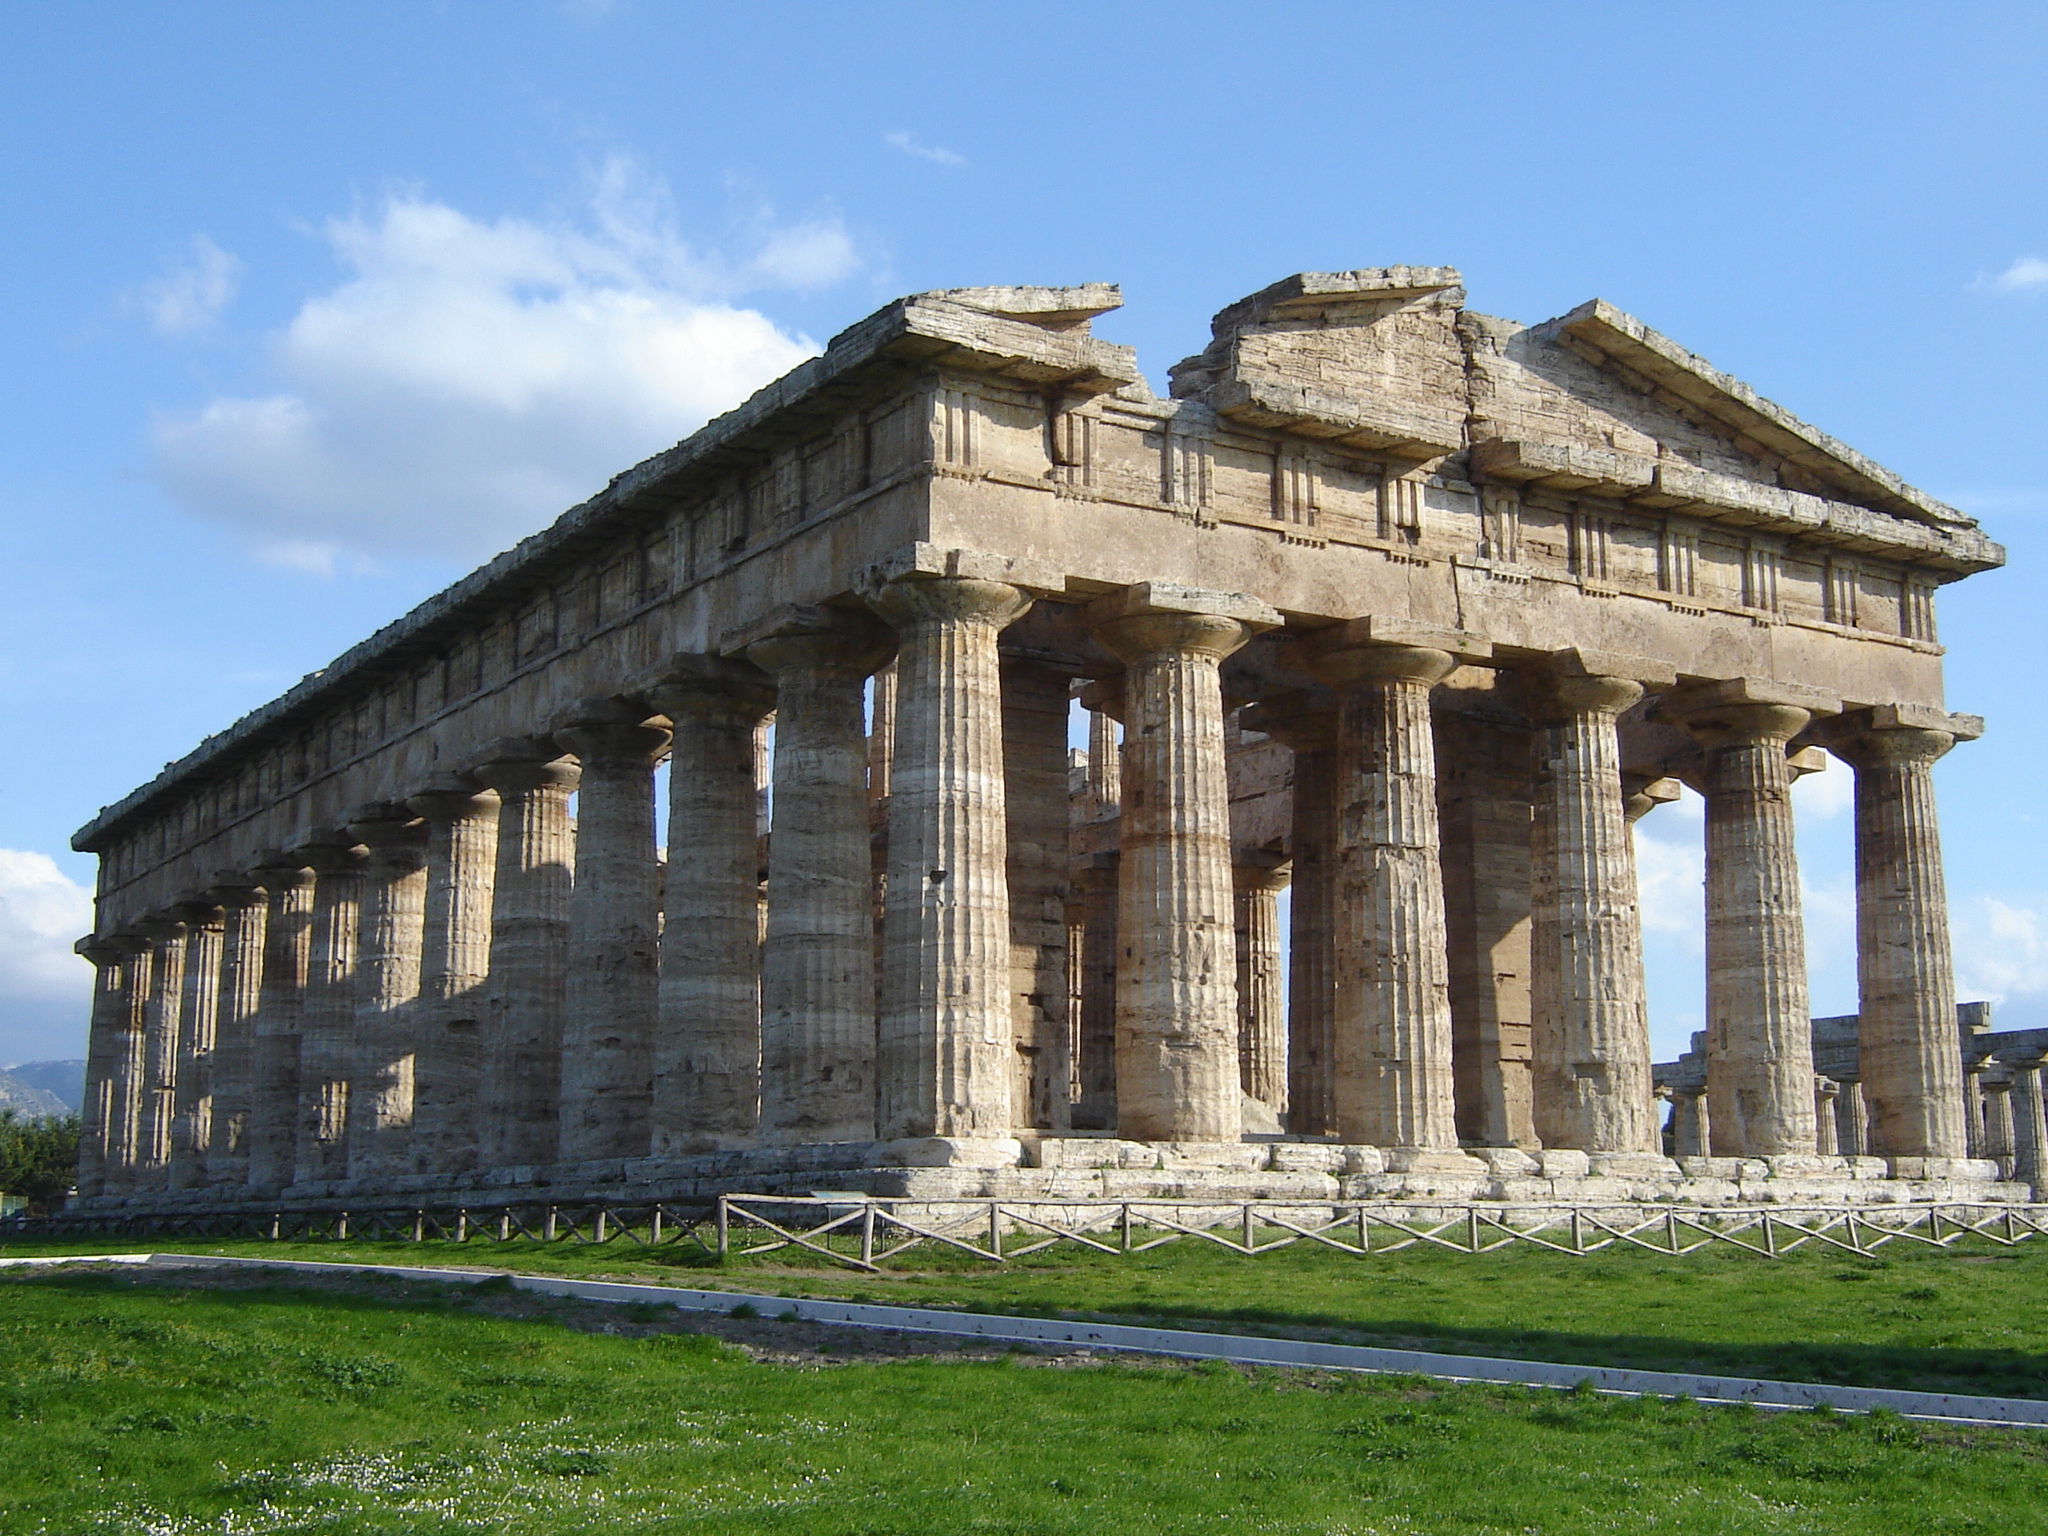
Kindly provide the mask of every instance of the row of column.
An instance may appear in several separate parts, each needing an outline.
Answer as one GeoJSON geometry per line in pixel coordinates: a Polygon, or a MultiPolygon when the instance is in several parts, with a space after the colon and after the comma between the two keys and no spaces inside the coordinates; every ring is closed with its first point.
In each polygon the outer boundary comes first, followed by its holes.
{"type": "MultiPolygon", "coordinates": [[[[87,948],[100,967],[84,1179],[90,1189],[283,1184],[684,1153],[748,1144],[1008,1136],[1028,1112],[1013,984],[1017,822],[1007,804],[1000,632],[1030,608],[1035,590],[1001,562],[924,551],[867,579],[863,606],[787,609],[729,638],[724,657],[682,657],[623,696],[576,705],[542,737],[496,743],[451,776],[195,894],[160,921],[87,948]],[[864,687],[896,656],[878,985],[864,687]],[[756,738],[768,710],[776,714],[765,932],[759,922],[756,738]],[[655,861],[653,769],[672,758],[666,882],[655,861]]],[[[1113,987],[1113,1024],[1082,1029],[1076,1116],[1152,1142],[1236,1140],[1243,1092],[1287,1072],[1293,1130],[1421,1153],[1455,1153],[1450,1005],[1431,692],[1458,664],[1490,659],[1483,639],[1366,619],[1304,637],[1298,659],[1335,693],[1331,709],[1267,707],[1258,722],[1296,751],[1290,1038],[1243,1040],[1239,989],[1277,987],[1277,933],[1236,933],[1220,664],[1280,615],[1250,599],[1147,583],[1095,601],[1085,621],[1122,663],[1121,847],[1110,892],[1087,893],[1083,972],[1113,987]]],[[[1571,651],[1542,664],[1532,848],[1536,1123],[1544,1143],[1623,1153],[1656,1149],[1638,912],[1616,726],[1658,669],[1571,651]]],[[[1668,692],[1664,710],[1698,738],[1708,811],[1709,1099],[1716,1152],[1812,1152],[1816,1142],[1786,751],[1811,711],[1752,684],[1668,692]]],[[[1959,1067],[1949,1063],[1946,933],[1928,767],[1951,737],[1914,720],[1866,717],[1828,738],[1856,767],[1866,1092],[1877,1143],[1902,1155],[1963,1155],[1959,1067]]]]}

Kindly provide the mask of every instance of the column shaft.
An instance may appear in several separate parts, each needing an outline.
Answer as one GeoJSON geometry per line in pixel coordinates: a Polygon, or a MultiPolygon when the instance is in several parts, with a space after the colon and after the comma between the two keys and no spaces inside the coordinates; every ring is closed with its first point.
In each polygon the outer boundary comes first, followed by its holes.
{"type": "Polygon", "coordinates": [[[1537,738],[1537,786],[1533,842],[1532,981],[1534,1125],[1542,1145],[1598,1152],[1655,1152],[1660,1148],[1654,1106],[1635,861],[1625,814],[1617,718],[1643,696],[1641,684],[1614,675],[1552,678],[1546,703],[1551,715],[1537,738]]]}
{"type": "Polygon", "coordinates": [[[344,836],[298,850],[316,872],[307,986],[300,1016],[299,1117],[294,1182],[303,1184],[340,1180],[348,1174],[348,1120],[351,1083],[358,1068],[356,1030],[358,985],[357,970],[362,884],[362,853],[344,836]]]}
{"type": "Polygon", "coordinates": [[[361,903],[353,1072],[348,1107],[348,1166],[351,1179],[388,1180],[410,1171],[417,1029],[427,879],[425,826],[402,807],[388,807],[389,814],[359,821],[350,830],[371,850],[364,868],[361,903]]]}
{"type": "Polygon", "coordinates": [[[1277,900],[1290,879],[1289,867],[1260,864],[1235,867],[1240,1086],[1243,1093],[1284,1117],[1287,1109],[1288,1067],[1281,931],[1277,900]]]}
{"type": "Polygon", "coordinates": [[[154,1192],[167,1187],[176,1106],[175,1096],[185,969],[184,924],[159,921],[145,926],[152,945],[151,982],[144,1026],[144,1054],[140,1101],[137,1187],[154,1192]]]}
{"type": "Polygon", "coordinates": [[[96,968],[91,1008],[76,1184],[81,1197],[90,1198],[108,1192],[111,1142],[117,1118],[117,1078],[126,1002],[123,992],[122,951],[116,946],[93,935],[79,941],[75,950],[96,968]]]}
{"type": "Polygon", "coordinates": [[[490,925],[488,1015],[481,1050],[480,1138],[489,1165],[526,1166],[554,1161],[557,1151],[563,1008],[575,842],[567,805],[579,777],[574,764],[550,757],[553,747],[511,743],[474,769],[477,778],[498,792],[501,800],[490,925]]]}
{"type": "Polygon", "coordinates": [[[1002,665],[1002,765],[1007,823],[1007,884],[1010,920],[1010,1005],[1013,1015],[1014,1123],[1043,1130],[1064,1131],[1071,1126],[1072,1037],[1067,916],[1074,890],[1069,846],[1068,728],[1071,680],[1065,669],[1017,657],[1002,665]]]}
{"type": "Polygon", "coordinates": [[[1814,1073],[1802,918],[1786,744],[1811,718],[1807,708],[1751,698],[1674,710],[1703,745],[1703,787],[1706,798],[1706,881],[1707,1069],[1713,1151],[1724,1156],[1811,1155],[1816,1147],[1812,1086],[1814,1073]]]}
{"type": "Polygon", "coordinates": [[[557,742],[577,754],[582,768],[576,832],[576,876],[571,897],[562,1051],[559,1156],[563,1161],[647,1157],[650,1147],[650,1114],[658,981],[658,943],[661,871],[657,863],[653,769],[670,736],[640,705],[603,701],[578,707],[573,723],[557,732],[557,742]]]}
{"type": "Polygon", "coordinates": [[[487,1008],[492,906],[497,854],[499,803],[497,795],[467,780],[453,777],[436,782],[407,802],[428,824],[427,880],[423,918],[417,1016],[411,1163],[416,1173],[443,1174],[474,1170],[482,1155],[479,1112],[482,1089],[481,1045],[487,1008]]]}
{"type": "Polygon", "coordinates": [[[205,903],[187,903],[180,908],[186,922],[183,994],[181,1000],[178,1056],[168,1184],[173,1189],[197,1189],[207,1184],[206,1156],[212,1136],[212,1060],[217,1037],[222,953],[224,946],[224,913],[205,903]]]}
{"type": "Polygon", "coordinates": [[[743,1144],[753,1136],[759,1116],[761,1039],[760,1006],[759,844],[754,823],[759,784],[754,742],[756,726],[774,705],[774,690],[765,675],[742,663],[690,657],[648,696],[674,723],[669,790],[668,862],[653,1070],[652,1149],[656,1155],[675,1155],[743,1144]]]}
{"type": "Polygon", "coordinates": [[[1116,1111],[1116,1005],[1118,961],[1119,856],[1103,853],[1084,862],[1077,874],[1083,911],[1078,1040],[1077,1097],[1070,1119],[1076,1128],[1100,1130],[1114,1128],[1116,1111]]]}
{"type": "Polygon", "coordinates": [[[256,872],[267,892],[261,994],[255,1023],[248,1181],[252,1188],[275,1191],[292,1182],[296,1170],[299,1115],[299,1057],[301,1028],[311,975],[314,875],[293,855],[277,855],[259,862],[256,872]]]}
{"type": "Polygon", "coordinates": [[[781,1144],[870,1140],[876,1132],[876,1004],[874,919],[866,785],[865,680],[888,655],[877,626],[854,615],[807,609],[747,646],[747,657],[774,677],[777,690],[767,924],[762,960],[762,1063],[760,1132],[764,1140],[781,1144]]]}
{"type": "Polygon", "coordinates": [[[249,1180],[255,1057],[254,1029],[260,1009],[266,922],[266,893],[250,878],[234,877],[217,884],[209,894],[224,907],[225,922],[212,1079],[211,1134],[207,1152],[207,1183],[214,1188],[238,1188],[249,1180]]]}
{"type": "Polygon", "coordinates": [[[1098,603],[1095,633],[1125,661],[1117,998],[1117,1123],[1120,1136],[1130,1140],[1237,1141],[1243,1126],[1238,1064],[1234,905],[1220,663],[1271,621],[1260,608],[1214,594],[1182,593],[1156,588],[1135,588],[1098,603]]]}

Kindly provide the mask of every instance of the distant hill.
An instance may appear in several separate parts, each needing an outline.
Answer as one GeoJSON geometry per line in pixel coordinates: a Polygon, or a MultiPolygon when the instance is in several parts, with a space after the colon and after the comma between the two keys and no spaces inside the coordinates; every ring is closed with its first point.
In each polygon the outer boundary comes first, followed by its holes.
{"type": "Polygon", "coordinates": [[[37,1117],[78,1113],[82,1106],[85,1063],[81,1060],[25,1062],[0,1071],[0,1108],[12,1108],[24,1116],[37,1117]]]}

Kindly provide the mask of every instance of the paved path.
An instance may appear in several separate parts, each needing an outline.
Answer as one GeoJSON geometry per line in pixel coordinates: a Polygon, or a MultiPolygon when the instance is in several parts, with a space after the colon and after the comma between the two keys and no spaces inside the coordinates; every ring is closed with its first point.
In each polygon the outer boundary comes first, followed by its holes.
{"type": "Polygon", "coordinates": [[[505,1276],[516,1290],[588,1301],[666,1305],[685,1311],[725,1313],[746,1304],[763,1317],[996,1341],[1057,1344],[1087,1349],[1287,1367],[1421,1375],[1444,1380],[1568,1389],[1586,1383],[1600,1393],[1634,1396],[1688,1397],[1711,1403],[1748,1403],[1770,1409],[1809,1409],[1826,1405],[1848,1413],[1888,1409],[1905,1417],[1951,1423],[2048,1428],[2048,1401],[1834,1385],[1377,1348],[1267,1337],[813,1299],[745,1292],[575,1279],[484,1270],[158,1253],[0,1260],[0,1267],[75,1264],[147,1265],[152,1268],[259,1268],[312,1275],[374,1273],[418,1281],[469,1285],[505,1276]]]}

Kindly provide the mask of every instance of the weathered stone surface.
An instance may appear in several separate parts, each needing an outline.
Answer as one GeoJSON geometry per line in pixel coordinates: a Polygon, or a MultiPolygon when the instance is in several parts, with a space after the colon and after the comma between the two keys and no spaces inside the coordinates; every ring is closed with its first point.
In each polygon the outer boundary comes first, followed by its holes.
{"type": "Polygon", "coordinates": [[[425,822],[428,834],[426,895],[422,920],[411,1155],[414,1172],[461,1171],[475,1166],[483,1140],[481,1047],[487,1020],[493,897],[497,856],[499,798],[473,779],[447,774],[431,782],[406,802],[425,822]]]}

